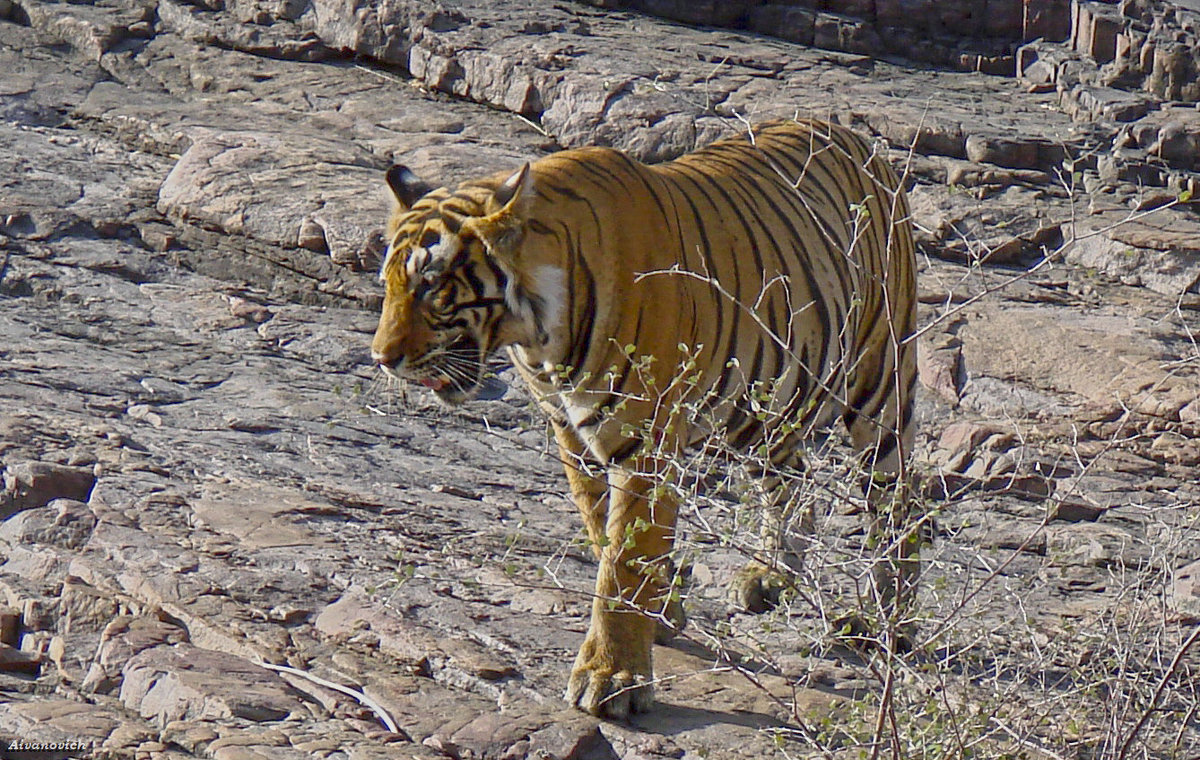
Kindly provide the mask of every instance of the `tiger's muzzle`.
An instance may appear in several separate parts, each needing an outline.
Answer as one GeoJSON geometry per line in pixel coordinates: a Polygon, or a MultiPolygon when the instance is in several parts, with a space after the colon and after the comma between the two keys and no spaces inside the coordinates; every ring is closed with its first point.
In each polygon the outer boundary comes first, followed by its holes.
{"type": "Polygon", "coordinates": [[[435,348],[416,358],[398,352],[389,352],[385,350],[372,350],[372,359],[388,376],[401,380],[415,382],[433,391],[436,397],[445,404],[455,406],[477,397],[483,388],[486,395],[491,387],[484,379],[485,362],[480,344],[474,336],[467,332],[456,336],[446,344],[435,348]]]}

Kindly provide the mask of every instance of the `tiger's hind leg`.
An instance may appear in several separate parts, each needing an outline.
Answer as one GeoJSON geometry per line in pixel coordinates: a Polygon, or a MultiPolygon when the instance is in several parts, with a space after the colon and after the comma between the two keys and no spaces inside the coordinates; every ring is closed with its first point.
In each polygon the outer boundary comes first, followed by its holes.
{"type": "Polygon", "coordinates": [[[785,466],[775,467],[763,477],[762,485],[765,495],[760,524],[760,552],[735,577],[731,590],[731,600],[736,606],[755,614],[767,612],[778,605],[785,590],[793,586],[795,577],[802,571],[804,559],[815,531],[814,505],[804,497],[797,483],[804,473],[804,463],[799,453],[790,453],[785,466]]]}
{"type": "Polygon", "coordinates": [[[890,424],[897,416],[885,415],[885,420],[873,422],[847,414],[847,424],[855,447],[859,450],[862,470],[861,481],[869,511],[868,546],[877,552],[871,568],[870,599],[877,614],[861,614],[842,621],[841,627],[848,628],[851,638],[884,638],[883,644],[894,651],[912,648],[916,631],[912,617],[920,568],[921,525],[914,519],[909,475],[904,461],[913,444],[912,409],[908,406],[900,417],[904,419],[899,434],[890,424]]]}

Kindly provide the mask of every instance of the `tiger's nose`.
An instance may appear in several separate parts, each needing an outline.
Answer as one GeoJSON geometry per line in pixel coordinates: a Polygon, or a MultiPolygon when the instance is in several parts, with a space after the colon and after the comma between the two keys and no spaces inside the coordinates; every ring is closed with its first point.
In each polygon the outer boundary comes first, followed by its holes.
{"type": "Polygon", "coordinates": [[[395,378],[399,378],[402,373],[401,367],[406,357],[399,351],[394,352],[375,350],[371,350],[371,357],[375,366],[389,376],[395,378]]]}
{"type": "Polygon", "coordinates": [[[392,367],[398,363],[402,357],[398,351],[377,350],[373,348],[371,352],[371,359],[374,364],[381,367],[392,367]]]}
{"type": "Polygon", "coordinates": [[[377,332],[371,344],[371,359],[377,366],[386,367],[393,367],[405,357],[401,341],[396,339],[394,335],[384,332],[382,327],[377,332]]]}

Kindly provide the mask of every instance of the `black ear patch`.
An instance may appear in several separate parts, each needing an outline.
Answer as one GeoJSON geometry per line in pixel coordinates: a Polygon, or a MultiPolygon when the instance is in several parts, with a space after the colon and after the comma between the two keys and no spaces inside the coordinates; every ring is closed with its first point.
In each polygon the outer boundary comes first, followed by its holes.
{"type": "Polygon", "coordinates": [[[434,188],[422,180],[406,166],[400,165],[394,165],[386,172],[386,180],[397,201],[405,208],[411,207],[415,202],[434,188]]]}

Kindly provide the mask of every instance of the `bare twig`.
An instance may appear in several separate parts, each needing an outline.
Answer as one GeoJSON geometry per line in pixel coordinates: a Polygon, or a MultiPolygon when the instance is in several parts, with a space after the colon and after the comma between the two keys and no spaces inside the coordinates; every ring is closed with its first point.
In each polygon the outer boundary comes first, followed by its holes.
{"type": "Polygon", "coordinates": [[[258,663],[262,668],[291,675],[330,689],[351,697],[371,710],[377,717],[383,726],[393,733],[403,733],[385,708],[376,701],[361,691],[353,689],[293,667],[274,664],[263,661],[258,663]]]}
{"type": "Polygon", "coordinates": [[[1189,635],[1177,650],[1171,662],[1156,686],[1149,703],[1143,711],[1139,719],[1125,739],[1117,755],[1115,760],[1124,760],[1133,744],[1158,706],[1161,700],[1166,687],[1175,676],[1185,656],[1189,650],[1200,638],[1200,625],[1193,628],[1189,635]]]}

